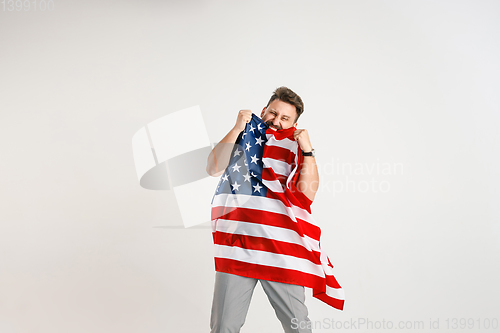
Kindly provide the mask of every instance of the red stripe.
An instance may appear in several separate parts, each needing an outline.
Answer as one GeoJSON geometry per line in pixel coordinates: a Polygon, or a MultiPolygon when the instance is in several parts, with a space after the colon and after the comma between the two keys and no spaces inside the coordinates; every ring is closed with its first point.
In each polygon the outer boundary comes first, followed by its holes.
{"type": "Polygon", "coordinates": [[[252,250],[256,250],[302,258],[308,260],[317,265],[321,265],[320,257],[320,253],[315,251],[310,251],[302,246],[297,244],[279,241],[266,238],[244,235],[220,232],[221,231],[216,231],[213,235],[214,243],[219,245],[239,247],[240,248],[252,250]]]}
{"type": "Polygon", "coordinates": [[[277,179],[277,175],[272,168],[263,168],[262,173],[262,180],[273,181],[277,179]]]}
{"type": "Polygon", "coordinates": [[[283,188],[286,187],[286,182],[288,178],[288,176],[280,175],[281,174],[276,174],[276,178],[279,180],[282,185],[283,188]]]}
{"type": "Polygon", "coordinates": [[[293,166],[295,159],[295,153],[286,148],[280,146],[268,145],[270,146],[266,145],[264,147],[263,154],[263,158],[270,158],[284,162],[291,165],[293,170],[294,164],[293,166]]]}
{"type": "MultiPolygon", "coordinates": [[[[292,284],[301,285],[313,289],[313,296],[342,311],[343,307],[344,301],[330,297],[325,294],[325,282],[333,281],[330,279],[325,279],[315,275],[293,270],[262,265],[247,263],[235,260],[215,257],[215,265],[216,271],[253,278],[292,284]]],[[[337,283],[336,285],[328,285],[333,288],[339,288],[337,283]]]]}
{"type": "Polygon", "coordinates": [[[291,207],[291,205],[287,202],[286,197],[286,196],[283,191],[283,193],[270,191],[268,190],[266,193],[266,197],[272,199],[280,200],[286,207],[291,207]]]}
{"type": "Polygon", "coordinates": [[[293,136],[294,131],[295,133],[296,127],[291,127],[291,128],[280,130],[275,131],[274,129],[268,128],[266,131],[266,136],[269,134],[273,135],[276,139],[277,140],[281,140],[287,138],[288,138],[294,141],[293,136]]]}
{"type": "Polygon", "coordinates": [[[211,210],[211,219],[212,221],[217,219],[218,218],[222,218],[231,212],[242,208],[233,207],[217,206],[213,206],[211,210]]]}
{"type": "Polygon", "coordinates": [[[314,297],[337,309],[339,310],[343,310],[344,306],[344,300],[336,299],[332,297],[329,297],[326,293],[320,292],[316,293],[315,294],[313,289],[313,297],[314,297]]]}

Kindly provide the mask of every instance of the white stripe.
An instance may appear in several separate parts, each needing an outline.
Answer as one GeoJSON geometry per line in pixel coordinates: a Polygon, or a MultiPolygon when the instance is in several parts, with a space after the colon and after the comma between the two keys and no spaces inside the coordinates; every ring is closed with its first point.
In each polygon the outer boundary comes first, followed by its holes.
{"type": "Polygon", "coordinates": [[[218,219],[215,224],[215,230],[222,232],[243,235],[266,238],[268,239],[295,244],[302,246],[309,251],[313,251],[320,252],[319,243],[313,239],[307,236],[303,237],[296,232],[290,229],[254,223],[249,222],[237,221],[222,219],[218,219]]]}
{"type": "Polygon", "coordinates": [[[278,174],[282,175],[286,177],[290,174],[291,170],[291,165],[286,162],[279,160],[271,158],[262,158],[263,164],[265,168],[272,168],[275,173],[278,174]]]}
{"type": "MultiPolygon", "coordinates": [[[[289,188],[291,187],[291,182],[300,165],[299,166],[298,159],[298,154],[296,154],[294,159],[294,163],[295,167],[294,168],[290,173],[288,176],[286,183],[286,187],[289,188]]],[[[299,178],[300,180],[300,177],[299,178]]]]}
{"type": "Polygon", "coordinates": [[[277,193],[284,193],[284,190],[282,185],[279,180],[275,179],[276,180],[265,180],[263,179],[262,181],[263,185],[269,189],[271,191],[277,193]]]}
{"type": "Polygon", "coordinates": [[[294,216],[311,224],[317,226],[317,225],[311,214],[306,210],[290,203],[292,212],[294,215],[294,216]]]}
{"type": "Polygon", "coordinates": [[[215,257],[218,258],[232,259],[248,263],[295,270],[302,272],[312,274],[321,277],[325,277],[322,267],[311,262],[309,260],[286,255],[273,253],[262,251],[252,250],[215,244],[215,257]]]}
{"type": "Polygon", "coordinates": [[[285,206],[281,201],[277,199],[255,196],[246,195],[242,194],[233,194],[221,193],[214,196],[212,206],[213,207],[219,206],[231,208],[244,208],[260,210],[281,214],[289,216],[292,220],[296,221],[291,208],[285,206]]]}
{"type": "MultiPolygon", "coordinates": [[[[333,276],[333,271],[332,267],[331,267],[327,264],[328,263],[323,261],[323,258],[320,259],[322,260],[320,260],[322,264],[323,268],[325,274],[328,275],[333,276]]],[[[323,252],[322,253],[323,255],[323,252]]]]}
{"type": "Polygon", "coordinates": [[[326,287],[326,294],[330,297],[341,300],[345,300],[345,296],[344,291],[343,289],[339,288],[338,289],[327,286],[326,287]]]}

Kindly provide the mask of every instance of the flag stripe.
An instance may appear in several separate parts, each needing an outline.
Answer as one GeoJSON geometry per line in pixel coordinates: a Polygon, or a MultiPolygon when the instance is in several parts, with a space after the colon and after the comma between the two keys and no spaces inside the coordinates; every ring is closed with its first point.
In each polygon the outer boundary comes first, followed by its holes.
{"type": "Polygon", "coordinates": [[[262,182],[264,186],[266,186],[270,192],[280,193],[284,193],[284,190],[282,185],[279,180],[276,179],[272,180],[267,180],[263,179],[262,182]]]}
{"type": "Polygon", "coordinates": [[[274,138],[272,134],[266,133],[266,136],[268,141],[266,142],[266,146],[276,146],[287,149],[288,150],[292,153],[296,155],[298,146],[296,141],[293,141],[287,138],[281,139],[283,140],[278,140],[274,138]]]}
{"type": "Polygon", "coordinates": [[[328,296],[331,297],[344,300],[345,299],[344,290],[340,288],[333,288],[327,285],[326,287],[326,291],[325,291],[328,296]]]}
{"type": "Polygon", "coordinates": [[[227,246],[215,244],[215,257],[236,260],[249,263],[281,268],[296,270],[299,270],[306,273],[324,277],[325,273],[322,266],[319,264],[315,264],[309,260],[293,256],[262,251],[247,249],[231,246],[227,246]]]}
{"type": "Polygon", "coordinates": [[[292,167],[292,165],[277,159],[264,157],[262,160],[264,165],[264,168],[271,168],[274,172],[275,174],[284,175],[286,176],[290,174],[292,167]]]}
{"type": "Polygon", "coordinates": [[[281,146],[280,141],[269,140],[266,145],[263,151],[263,158],[271,158],[277,160],[282,161],[290,165],[294,163],[295,161],[296,154],[288,148],[281,146]],[[276,145],[271,145],[274,143],[276,145]]]}

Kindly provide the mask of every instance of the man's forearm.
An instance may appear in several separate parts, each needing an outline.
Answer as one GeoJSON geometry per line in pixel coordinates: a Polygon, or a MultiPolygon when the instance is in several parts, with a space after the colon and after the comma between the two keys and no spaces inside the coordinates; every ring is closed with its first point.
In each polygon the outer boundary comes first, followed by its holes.
{"type": "Polygon", "coordinates": [[[308,197],[312,202],[319,187],[319,176],[317,167],[315,159],[313,156],[305,156],[303,160],[302,166],[299,177],[297,185],[298,190],[308,197]]]}
{"type": "Polygon", "coordinates": [[[229,164],[230,156],[237,138],[240,132],[233,128],[213,149],[208,157],[206,170],[208,174],[215,177],[221,175],[229,164]]]}

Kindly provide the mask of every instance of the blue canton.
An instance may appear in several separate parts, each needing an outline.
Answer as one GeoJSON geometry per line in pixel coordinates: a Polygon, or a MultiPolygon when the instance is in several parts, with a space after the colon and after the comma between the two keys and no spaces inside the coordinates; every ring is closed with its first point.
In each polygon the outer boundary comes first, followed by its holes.
{"type": "Polygon", "coordinates": [[[263,164],[262,159],[264,147],[267,140],[265,133],[268,127],[260,118],[253,114],[252,118],[238,138],[232,152],[228,166],[220,179],[215,195],[224,193],[229,194],[242,194],[266,197],[267,189],[262,183],[262,176],[263,164]]]}

